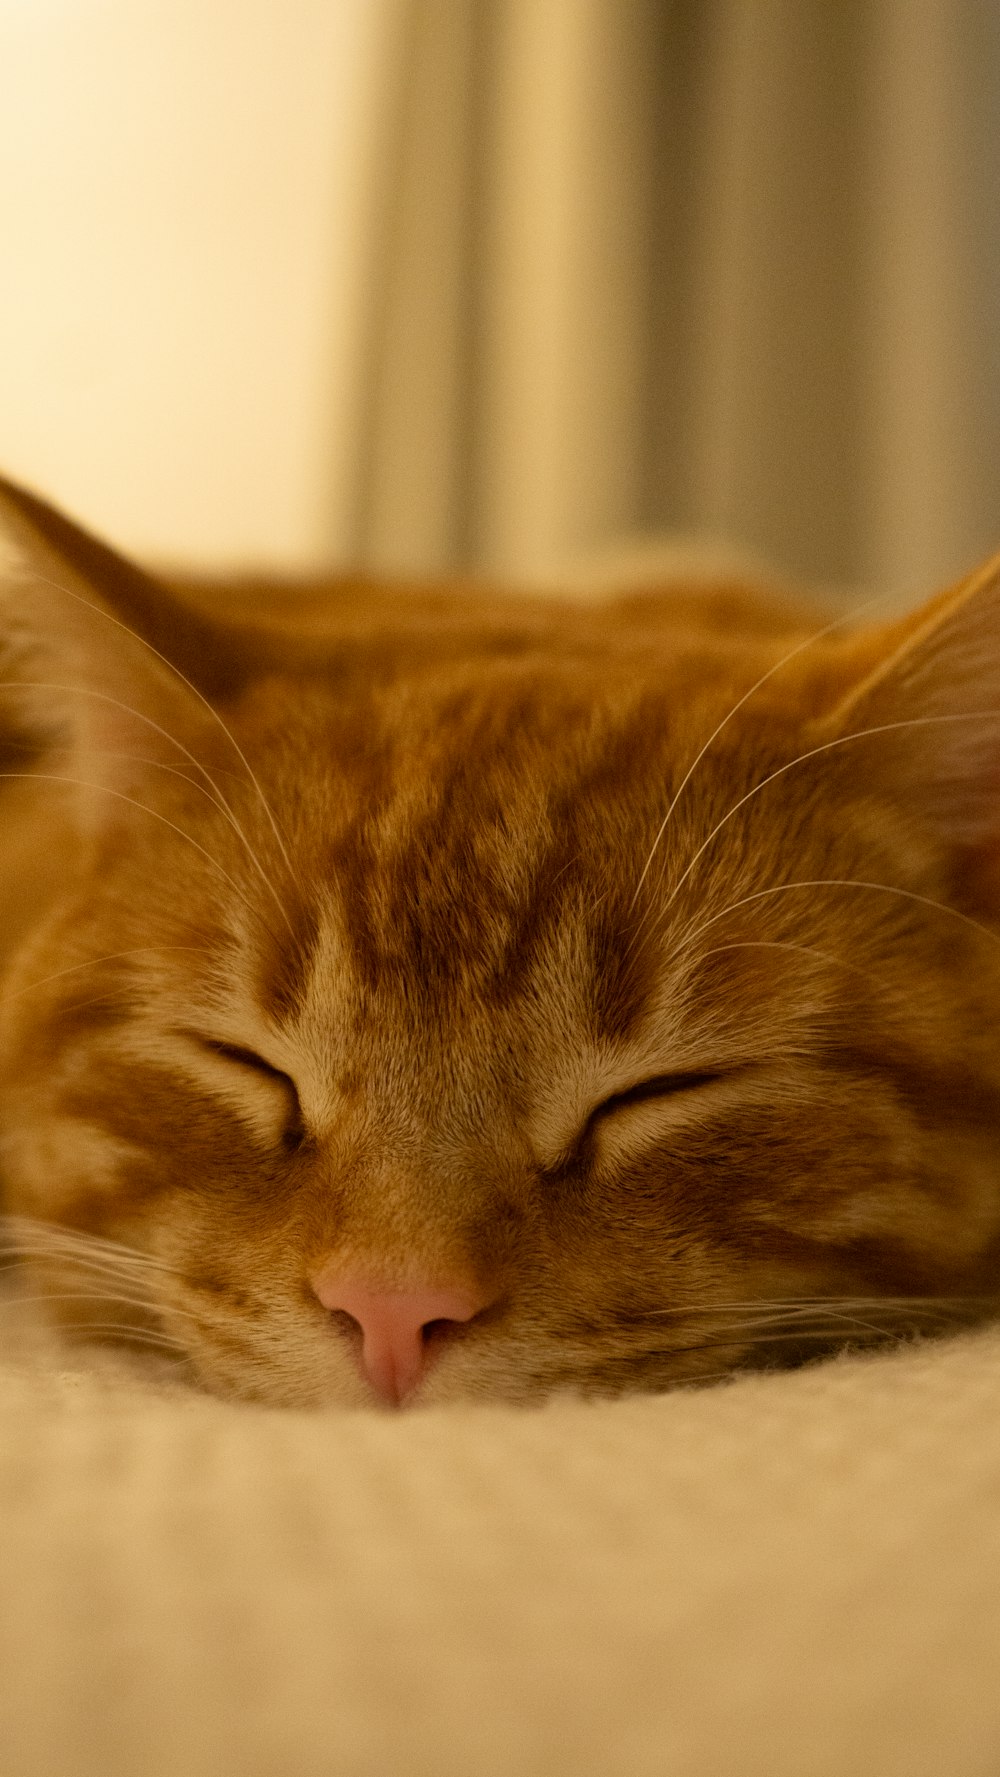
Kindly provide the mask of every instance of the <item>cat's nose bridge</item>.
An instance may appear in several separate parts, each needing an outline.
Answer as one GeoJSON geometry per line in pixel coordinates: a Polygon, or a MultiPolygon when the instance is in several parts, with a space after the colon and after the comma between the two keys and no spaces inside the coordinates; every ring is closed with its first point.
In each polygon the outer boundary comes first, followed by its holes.
{"type": "Polygon", "coordinates": [[[314,1294],[325,1309],[346,1314],[359,1326],[362,1336],[361,1367],[378,1395],[390,1405],[400,1405],[422,1380],[450,1329],[467,1323],[491,1304],[488,1292],[450,1286],[389,1289],[356,1277],[336,1266],[316,1272],[311,1280],[314,1294]]]}

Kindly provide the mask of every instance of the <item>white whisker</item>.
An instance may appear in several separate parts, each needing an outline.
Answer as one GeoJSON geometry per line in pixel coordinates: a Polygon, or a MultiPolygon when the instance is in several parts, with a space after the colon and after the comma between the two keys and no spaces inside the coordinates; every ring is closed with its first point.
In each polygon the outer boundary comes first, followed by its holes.
{"type": "Polygon", "coordinates": [[[261,786],[241,747],[217,710],[198,688],[159,650],[133,628],[106,609],[60,583],[36,574],[37,581],[74,600],[105,621],[119,628],[164,665],[167,669],[202,705],[216,723],[240,760],[255,791],[271,827],[291,880],[298,883],[287,849],[273,813],[261,786]]]}
{"type": "MultiPolygon", "coordinates": [[[[717,1330],[694,1343],[681,1346],[669,1345],[645,1354],[650,1357],[676,1358],[732,1348],[735,1354],[733,1368],[719,1375],[734,1376],[743,1365],[744,1353],[786,1346],[794,1349],[809,1344],[827,1345],[838,1343],[842,1346],[851,1344],[849,1333],[845,1335],[845,1324],[863,1336],[866,1345],[874,1340],[881,1344],[899,1343],[928,1333],[927,1315],[922,1311],[912,1315],[908,1323],[884,1325],[844,1316],[831,1316],[831,1324],[773,1325],[734,1324],[717,1330]]],[[[695,1376],[694,1381],[707,1379],[695,1376]]]]}
{"type": "Polygon", "coordinates": [[[0,1008],[5,1006],[36,990],[64,977],[97,967],[102,964],[130,958],[139,955],[158,954],[169,951],[179,951],[201,953],[205,947],[197,945],[168,944],[164,945],[146,945],[114,953],[105,954],[53,972],[15,991],[0,997],[0,1008]]]}
{"type": "Polygon", "coordinates": [[[768,949],[800,953],[826,962],[835,967],[847,970],[867,981],[871,980],[871,972],[848,962],[843,958],[819,948],[791,941],[761,940],[745,940],[719,945],[701,953],[703,961],[710,956],[738,949],[768,949]]]}
{"type": "Polygon", "coordinates": [[[993,943],[1000,945],[1000,935],[981,922],[936,899],[892,885],[870,882],[858,879],[802,879],[765,888],[733,902],[695,928],[685,930],[681,944],[667,957],[667,966],[677,960],[706,930],[739,909],[791,890],[826,888],[851,888],[889,894],[945,914],[989,939],[993,943]]]}
{"type": "Polygon", "coordinates": [[[768,682],[802,653],[838,630],[853,623],[860,614],[883,602],[886,595],[882,594],[860,603],[799,642],[757,679],[729,710],[708,737],[687,769],[669,805],[641,872],[630,906],[633,910],[657,851],[682,794],[698,766],[714,742],[744,705],[768,682]]]}
{"type": "Polygon", "coordinates": [[[807,1317],[818,1314],[833,1316],[843,1313],[905,1312],[939,1312],[945,1316],[984,1311],[995,1303],[995,1297],[962,1296],[958,1297],[905,1295],[868,1297],[859,1296],[759,1298],[743,1301],[703,1302],[656,1310],[642,1319],[686,1318],[705,1315],[737,1317],[737,1324],[743,1324],[743,1316],[807,1317]]]}
{"type": "Polygon", "coordinates": [[[119,1241],[83,1232],[63,1224],[51,1223],[32,1217],[7,1214],[0,1217],[0,1252],[23,1252],[24,1256],[47,1256],[54,1251],[74,1257],[96,1257],[113,1263],[124,1262],[174,1275],[180,1275],[176,1268],[156,1255],[119,1241]]]}
{"type": "Polygon", "coordinates": [[[131,1287],[146,1287],[148,1281],[153,1281],[148,1270],[144,1277],[141,1267],[129,1262],[114,1261],[94,1256],[53,1249],[5,1246],[0,1257],[0,1273],[23,1275],[25,1263],[48,1262],[111,1282],[126,1283],[131,1287]]]}
{"type": "Polygon", "coordinates": [[[800,764],[854,741],[895,731],[942,723],[991,720],[1000,722],[1000,710],[912,718],[874,726],[843,735],[799,754],[770,773],[737,801],[717,823],[690,859],[658,913],[665,914],[704,853],[735,814],[769,785],[800,764]]]}
{"type": "Polygon", "coordinates": [[[189,1359],[189,1354],[183,1344],[168,1333],[118,1322],[81,1320],[77,1321],[62,1320],[55,1331],[61,1333],[112,1334],[116,1343],[134,1344],[168,1352],[180,1358],[189,1359]]]}
{"type": "MultiPolygon", "coordinates": [[[[259,911],[230,873],[192,836],[162,814],[135,798],[105,785],[58,774],[29,772],[6,772],[0,772],[0,779],[41,781],[101,792],[135,808],[157,820],[177,834],[197,851],[223,878],[255,917],[260,917],[259,911]]],[[[270,935],[278,941],[273,931],[270,935]]]]}
{"type": "MultiPolygon", "coordinates": [[[[219,785],[202,763],[180,740],[145,713],[107,694],[86,686],[70,686],[50,682],[11,680],[0,683],[0,692],[29,690],[58,692],[71,696],[85,695],[105,703],[139,720],[177,749],[205,779],[209,789],[185,777],[186,781],[208,798],[223,816],[242,843],[259,876],[274,899],[290,933],[293,929],[282,900],[219,785]]],[[[170,772],[178,770],[159,761],[135,761],[170,772]]],[[[127,759],[135,756],[100,749],[103,757],[127,759]]]]}
{"type": "MultiPolygon", "coordinates": [[[[32,1294],[18,1294],[6,1301],[0,1301],[0,1310],[39,1305],[50,1306],[54,1303],[77,1303],[96,1302],[151,1312],[158,1311],[158,1305],[147,1299],[128,1295],[118,1292],[80,1289],[76,1291],[45,1291],[32,1294]]],[[[170,1313],[192,1320],[197,1320],[197,1316],[190,1312],[170,1305],[170,1313]]]]}

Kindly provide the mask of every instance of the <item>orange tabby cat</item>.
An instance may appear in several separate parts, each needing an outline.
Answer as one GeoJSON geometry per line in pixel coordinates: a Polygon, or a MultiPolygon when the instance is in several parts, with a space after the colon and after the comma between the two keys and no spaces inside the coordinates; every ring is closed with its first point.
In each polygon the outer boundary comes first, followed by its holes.
{"type": "Polygon", "coordinates": [[[0,731],[8,962],[0,1006],[0,1124],[8,1245],[66,1323],[174,1351],[209,1388],[277,1403],[430,1401],[661,1388],[782,1355],[977,1313],[995,1296],[1000,1228],[1000,570],[995,564],[902,622],[853,632],[739,588],[584,604],[350,584],[275,594],[159,586],[32,497],[0,490],[0,731]]]}

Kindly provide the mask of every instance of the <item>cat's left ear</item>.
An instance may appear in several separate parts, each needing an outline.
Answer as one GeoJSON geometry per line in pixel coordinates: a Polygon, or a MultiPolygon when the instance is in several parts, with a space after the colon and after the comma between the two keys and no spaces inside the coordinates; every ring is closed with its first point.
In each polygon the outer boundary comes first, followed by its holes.
{"type": "Polygon", "coordinates": [[[60,755],[60,771],[94,787],[126,792],[146,764],[172,765],[210,744],[216,731],[207,703],[235,689],[244,670],[240,633],[210,618],[36,496],[0,480],[0,742],[11,776],[39,749],[60,755]]]}
{"type": "Polygon", "coordinates": [[[954,589],[943,594],[879,636],[857,637],[855,659],[860,672],[853,688],[821,727],[861,778],[875,790],[901,801],[948,845],[992,859],[1000,871],[1000,555],[954,589]]]}

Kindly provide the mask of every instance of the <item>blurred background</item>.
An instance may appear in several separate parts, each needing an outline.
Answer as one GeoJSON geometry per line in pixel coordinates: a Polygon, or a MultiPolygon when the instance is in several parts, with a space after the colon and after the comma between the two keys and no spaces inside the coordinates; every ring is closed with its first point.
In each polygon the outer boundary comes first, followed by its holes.
{"type": "Polygon", "coordinates": [[[955,576],[1000,543],[1000,9],[995,0],[0,0],[0,464],[136,554],[180,565],[476,570],[544,580],[565,558],[668,532],[718,539],[814,583],[919,592],[955,576]]]}

